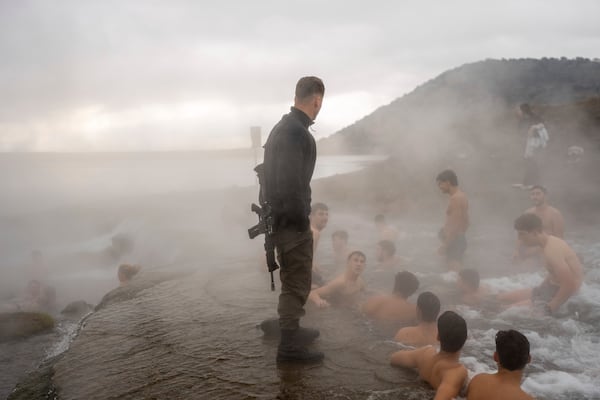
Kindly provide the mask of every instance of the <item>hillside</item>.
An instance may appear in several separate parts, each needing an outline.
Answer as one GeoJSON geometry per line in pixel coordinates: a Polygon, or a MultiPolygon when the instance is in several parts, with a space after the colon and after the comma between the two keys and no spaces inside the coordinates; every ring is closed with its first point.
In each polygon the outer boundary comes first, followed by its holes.
{"type": "MultiPolygon", "coordinates": [[[[315,185],[316,196],[333,201],[351,198],[382,211],[401,214],[436,207],[438,200],[434,179],[437,172],[445,168],[454,168],[467,190],[482,200],[494,212],[515,199],[515,192],[509,186],[522,180],[524,166],[523,155],[526,135],[519,123],[516,108],[519,103],[527,101],[544,120],[551,137],[543,161],[543,184],[549,187],[554,202],[566,210],[584,216],[587,210],[597,211],[600,206],[600,176],[597,172],[600,166],[600,63],[583,59],[519,60],[489,60],[466,65],[447,72],[420,86],[412,92],[377,110],[356,123],[319,142],[319,153],[340,152],[372,152],[390,154],[389,160],[359,173],[329,179],[315,185]],[[584,148],[584,155],[576,164],[567,158],[567,149],[574,145],[584,148]]],[[[522,208],[523,200],[514,207],[522,208]]]]}
{"type": "Polygon", "coordinates": [[[516,116],[514,109],[520,103],[526,102],[535,105],[562,105],[600,96],[600,62],[583,59],[550,59],[488,60],[465,65],[446,72],[418,87],[412,92],[398,99],[329,137],[319,141],[319,152],[363,153],[367,152],[400,153],[410,143],[411,153],[431,153],[426,147],[443,147],[461,152],[482,146],[491,149],[506,144],[497,136],[513,139],[516,128],[516,116]]]}

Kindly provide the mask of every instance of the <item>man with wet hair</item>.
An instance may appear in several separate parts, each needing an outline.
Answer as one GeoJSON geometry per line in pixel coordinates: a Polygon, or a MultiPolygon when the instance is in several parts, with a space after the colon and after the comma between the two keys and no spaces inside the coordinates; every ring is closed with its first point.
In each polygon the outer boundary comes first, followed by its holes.
{"type": "Polygon", "coordinates": [[[482,300],[487,291],[480,283],[480,276],[478,271],[474,269],[460,269],[457,284],[460,294],[462,303],[471,306],[478,306],[482,300]]]}
{"type": "MultiPolygon", "coordinates": [[[[549,205],[546,198],[547,193],[547,189],[540,185],[534,185],[530,191],[530,198],[534,206],[526,210],[525,213],[532,213],[536,215],[541,219],[544,232],[550,235],[563,239],[564,237],[564,218],[559,210],[549,205]]],[[[520,261],[532,257],[539,256],[539,249],[535,248],[530,248],[517,241],[517,248],[513,257],[514,261],[520,261]]]]}
{"type": "Polygon", "coordinates": [[[438,336],[440,344],[439,352],[432,346],[421,347],[415,350],[403,350],[393,353],[391,357],[391,365],[408,368],[418,368],[419,377],[429,383],[437,391],[434,400],[449,400],[457,397],[467,380],[467,369],[459,362],[460,352],[467,338],[467,328],[465,320],[459,315],[452,311],[445,311],[438,319],[438,336]]]}
{"type": "Polygon", "coordinates": [[[318,202],[312,205],[309,218],[310,220],[310,226],[313,238],[313,254],[312,277],[313,288],[320,286],[324,283],[319,265],[314,258],[319,244],[321,232],[327,225],[329,217],[329,209],[326,204],[318,202]]]}
{"type": "Polygon", "coordinates": [[[546,196],[547,194],[547,189],[540,185],[534,185],[530,191],[530,198],[534,206],[525,212],[536,214],[542,221],[543,229],[546,233],[560,238],[564,238],[564,219],[560,211],[554,207],[550,206],[547,202],[546,196]]]}
{"type": "Polygon", "coordinates": [[[357,296],[364,292],[365,288],[365,284],[361,276],[365,268],[366,258],[365,254],[360,251],[353,251],[348,257],[347,262],[346,271],[323,286],[313,290],[310,292],[309,299],[320,308],[325,308],[330,306],[332,302],[339,305],[354,306],[358,300],[357,296]]]}
{"type": "Polygon", "coordinates": [[[386,222],[385,216],[382,214],[377,214],[374,219],[375,226],[378,232],[379,240],[386,240],[394,242],[398,239],[399,234],[397,230],[386,222]]]}
{"type": "Polygon", "coordinates": [[[522,334],[516,330],[498,331],[495,338],[496,346],[496,351],[493,356],[494,360],[498,366],[498,371],[494,374],[490,374],[484,373],[476,375],[471,381],[468,387],[467,400],[502,400],[506,399],[517,400],[531,400],[533,397],[524,392],[520,386],[523,376],[523,368],[531,361],[530,352],[530,345],[528,339],[522,334]]]}
{"type": "Polygon", "coordinates": [[[541,248],[542,258],[548,273],[545,279],[539,286],[532,289],[523,289],[498,295],[498,301],[514,305],[530,305],[540,306],[549,314],[555,313],[570,297],[577,293],[583,281],[583,269],[579,259],[575,253],[563,239],[544,233],[542,221],[536,214],[526,213],[515,219],[514,227],[518,234],[518,240],[526,246],[541,248]]]}
{"type": "Polygon", "coordinates": [[[378,269],[388,270],[393,269],[404,264],[404,260],[396,256],[396,247],[392,241],[388,240],[380,240],[377,245],[377,255],[378,269]]]}
{"type": "Polygon", "coordinates": [[[402,271],[395,274],[395,281],[393,291],[391,295],[380,295],[372,297],[362,306],[362,311],[369,317],[379,321],[397,323],[403,323],[415,321],[417,316],[416,305],[408,301],[408,298],[414,294],[420,285],[418,279],[413,273],[406,271],[402,271]]]}
{"type": "Polygon", "coordinates": [[[332,245],[334,258],[334,262],[337,267],[345,265],[348,256],[350,252],[348,246],[348,242],[349,238],[348,233],[344,230],[337,230],[331,235],[332,241],[332,245]]]}
{"type": "Polygon", "coordinates": [[[319,335],[319,331],[300,327],[299,320],[305,313],[304,306],[310,292],[313,255],[313,240],[309,217],[311,209],[311,190],[310,183],[314,170],[316,158],[316,143],[308,129],[318,115],[322,105],[325,90],[322,80],[313,76],[305,76],[296,83],[294,105],[273,128],[264,147],[264,182],[263,192],[265,199],[271,206],[274,220],[274,240],[280,264],[281,293],[279,297],[278,311],[281,336],[277,354],[277,361],[319,362],[324,358],[323,353],[309,350],[304,346],[319,335]]]}
{"type": "Polygon", "coordinates": [[[413,327],[406,327],[399,330],[395,336],[395,340],[404,344],[420,347],[430,345],[436,345],[438,342],[438,330],[436,322],[440,311],[441,306],[439,298],[431,292],[422,292],[417,299],[417,315],[418,325],[413,327]]]}
{"type": "Polygon", "coordinates": [[[449,270],[458,271],[462,264],[464,255],[467,245],[465,234],[469,226],[468,205],[468,200],[466,194],[458,188],[458,177],[455,172],[451,170],[443,170],[436,178],[439,189],[444,193],[449,195],[449,203],[446,212],[446,218],[445,223],[439,234],[441,245],[438,252],[441,256],[445,257],[446,265],[449,270]]]}

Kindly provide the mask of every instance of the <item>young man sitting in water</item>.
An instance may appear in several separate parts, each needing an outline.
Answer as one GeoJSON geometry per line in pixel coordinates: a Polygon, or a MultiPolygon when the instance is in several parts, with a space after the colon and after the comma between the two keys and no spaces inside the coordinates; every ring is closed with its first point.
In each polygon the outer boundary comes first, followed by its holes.
{"type": "Polygon", "coordinates": [[[527,246],[540,247],[542,252],[542,257],[548,274],[540,286],[530,289],[523,289],[498,295],[498,300],[513,305],[541,305],[548,314],[556,312],[562,304],[566,302],[570,297],[577,293],[583,281],[583,269],[577,256],[564,240],[547,234],[543,230],[542,220],[536,215],[531,213],[522,214],[515,222],[514,226],[518,233],[519,241],[527,246]]]}
{"type": "Polygon", "coordinates": [[[425,292],[420,294],[417,300],[417,315],[418,325],[413,327],[406,327],[399,330],[393,339],[404,344],[420,347],[430,345],[437,345],[438,341],[438,330],[436,321],[441,307],[439,298],[434,294],[430,292],[425,292]]]}
{"type": "Polygon", "coordinates": [[[334,302],[348,305],[356,303],[357,297],[360,293],[364,292],[365,284],[361,276],[365,268],[366,256],[361,251],[353,251],[348,257],[345,272],[323,286],[312,290],[309,295],[309,299],[319,307],[322,308],[330,306],[330,302],[334,302]]]}
{"type": "Polygon", "coordinates": [[[391,295],[380,295],[372,297],[362,306],[362,310],[368,317],[385,322],[401,323],[412,322],[417,318],[416,305],[408,301],[408,298],[415,293],[419,286],[419,281],[415,275],[407,271],[403,271],[396,274],[394,287],[391,295]]]}
{"type": "Polygon", "coordinates": [[[469,306],[476,307],[480,305],[487,291],[480,283],[480,277],[478,271],[473,269],[463,269],[459,271],[457,285],[460,292],[460,302],[469,306]]]}
{"type": "Polygon", "coordinates": [[[377,245],[377,255],[376,255],[378,264],[377,266],[377,270],[392,270],[403,265],[405,260],[395,255],[396,251],[396,247],[392,241],[388,240],[380,240],[377,245]]]}
{"type": "Polygon", "coordinates": [[[467,400],[502,400],[506,399],[517,400],[532,400],[533,397],[524,392],[520,386],[523,376],[523,368],[531,361],[530,352],[530,345],[528,339],[522,334],[515,330],[509,330],[507,331],[500,331],[495,335],[496,351],[493,357],[498,366],[498,371],[494,374],[488,374],[484,373],[476,375],[471,381],[468,387],[467,400]]]}
{"type": "Polygon", "coordinates": [[[440,351],[431,346],[424,347],[414,350],[401,350],[391,355],[391,364],[395,366],[418,369],[419,377],[429,383],[437,391],[434,400],[449,400],[457,397],[467,379],[467,370],[459,361],[460,353],[467,337],[467,328],[465,320],[457,314],[451,311],[447,311],[438,318],[438,335],[440,343],[440,351]]]}

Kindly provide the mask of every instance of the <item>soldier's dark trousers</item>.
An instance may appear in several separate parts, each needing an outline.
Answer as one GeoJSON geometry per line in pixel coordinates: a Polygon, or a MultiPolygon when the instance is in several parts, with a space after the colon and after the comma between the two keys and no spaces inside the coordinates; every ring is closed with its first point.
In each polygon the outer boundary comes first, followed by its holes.
{"type": "Polygon", "coordinates": [[[313,239],[310,227],[304,232],[298,232],[294,229],[281,229],[274,236],[280,268],[281,291],[278,306],[280,329],[295,330],[299,328],[299,319],[305,314],[304,307],[311,289],[311,277],[313,254],[313,239]]]}

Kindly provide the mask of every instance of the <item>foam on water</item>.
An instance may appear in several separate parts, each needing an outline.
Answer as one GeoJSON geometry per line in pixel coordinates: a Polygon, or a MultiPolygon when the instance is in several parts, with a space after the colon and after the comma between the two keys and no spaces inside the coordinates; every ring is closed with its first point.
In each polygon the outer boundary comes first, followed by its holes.
{"type": "MultiPolygon", "coordinates": [[[[467,368],[471,377],[479,373],[493,373],[498,369],[493,359],[495,336],[498,330],[515,329],[526,335],[530,341],[532,361],[526,368],[523,388],[536,398],[565,400],[569,399],[600,399],[600,385],[597,381],[600,371],[600,244],[594,241],[597,231],[581,231],[578,236],[567,234],[569,244],[584,258],[585,279],[579,292],[563,305],[557,317],[548,317],[533,309],[526,307],[514,307],[498,312],[483,311],[462,305],[451,306],[468,321],[469,337],[462,353],[461,360],[467,368]]],[[[458,276],[452,272],[441,272],[439,266],[431,265],[432,260],[426,252],[432,253],[436,246],[434,229],[428,226],[417,226],[413,233],[402,239],[407,244],[404,251],[410,251],[419,264],[406,268],[416,273],[423,287],[438,289],[451,288],[458,276]]],[[[486,263],[478,265],[482,277],[481,282],[492,295],[508,291],[538,286],[548,274],[543,267],[532,271],[518,271],[515,267],[505,268],[509,263],[494,255],[486,263]]],[[[490,240],[496,239],[494,231],[482,236],[480,245],[488,247],[490,240]]],[[[506,256],[510,257],[512,242],[507,239],[506,244],[506,256]]],[[[402,252],[402,242],[396,246],[402,252]]],[[[371,398],[381,398],[374,394],[371,398]]]]}
{"type": "Polygon", "coordinates": [[[498,293],[504,291],[510,291],[525,288],[529,288],[537,286],[543,281],[544,277],[543,273],[541,272],[536,272],[522,273],[510,276],[481,279],[481,283],[487,286],[492,293],[498,293]]]}
{"type": "Polygon", "coordinates": [[[553,370],[540,373],[534,373],[528,376],[524,381],[522,385],[523,389],[538,396],[550,399],[600,399],[600,389],[597,382],[597,370],[592,377],[586,374],[576,374],[553,370]]]}
{"type": "MultiPolygon", "coordinates": [[[[600,352],[599,327],[596,320],[590,320],[590,314],[585,310],[597,310],[600,305],[600,286],[594,277],[598,277],[598,245],[578,246],[586,250],[585,281],[580,290],[563,308],[563,316],[558,318],[544,317],[529,309],[516,307],[503,311],[487,322],[478,321],[478,325],[482,323],[503,329],[511,328],[519,330],[528,337],[531,345],[532,363],[526,369],[526,378],[523,383],[523,389],[540,398],[557,399],[600,399],[600,386],[597,382],[597,377],[600,373],[600,352]]],[[[486,362],[480,358],[462,357],[466,365],[472,372],[489,372],[495,370],[490,356],[494,347],[493,338],[497,329],[470,328],[470,337],[468,354],[484,354],[490,357],[486,362]]],[[[507,277],[489,278],[481,280],[494,292],[537,286],[541,282],[544,276],[543,272],[524,273],[507,277]]],[[[479,315],[460,309],[461,313],[469,320],[479,319],[479,315]]]]}
{"type": "Polygon", "coordinates": [[[45,359],[50,359],[59,355],[66,351],[69,347],[71,343],[76,336],[80,328],[80,322],[76,321],[63,321],[59,323],[55,329],[60,338],[60,339],[45,350],[45,359]]]}

